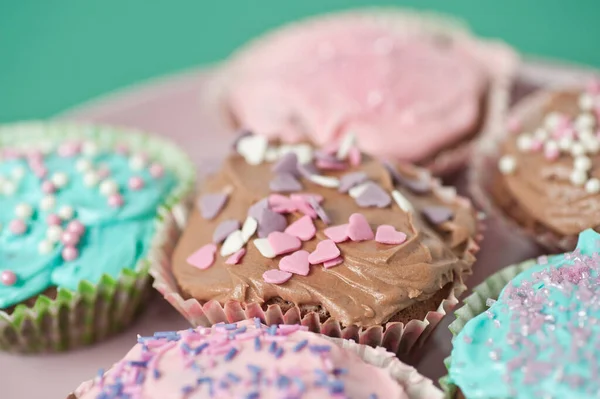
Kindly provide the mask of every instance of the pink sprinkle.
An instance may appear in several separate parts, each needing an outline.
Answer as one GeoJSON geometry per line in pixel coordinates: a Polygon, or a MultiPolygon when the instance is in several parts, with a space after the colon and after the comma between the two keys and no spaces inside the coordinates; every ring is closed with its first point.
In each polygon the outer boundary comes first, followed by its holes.
{"type": "Polygon", "coordinates": [[[187,258],[187,263],[199,269],[204,270],[209,268],[214,262],[217,249],[216,245],[212,243],[203,246],[187,258]]]}
{"type": "Polygon", "coordinates": [[[544,155],[547,160],[553,161],[559,158],[560,154],[560,152],[558,148],[546,148],[544,151],[544,155]]]}
{"type": "Polygon", "coordinates": [[[265,282],[273,284],[282,284],[289,280],[292,277],[292,273],[284,271],[277,269],[270,269],[263,273],[263,278],[265,282]]]}
{"type": "Polygon", "coordinates": [[[510,134],[511,133],[516,133],[520,131],[522,127],[521,122],[519,119],[513,117],[508,120],[507,124],[507,128],[510,134]]]}
{"type": "Polygon", "coordinates": [[[76,155],[80,152],[81,146],[79,143],[73,142],[67,142],[69,143],[64,143],[59,146],[57,152],[59,156],[64,157],[72,157],[76,155]]]}
{"type": "Polygon", "coordinates": [[[345,170],[347,167],[346,163],[334,161],[322,159],[318,159],[320,160],[317,160],[316,165],[319,169],[326,170],[345,170]]]}
{"type": "Polygon", "coordinates": [[[393,245],[397,245],[401,244],[406,241],[407,235],[402,232],[398,232],[393,226],[387,225],[380,225],[377,229],[375,237],[375,241],[385,244],[393,245]]]}
{"type": "Polygon", "coordinates": [[[135,191],[139,190],[143,188],[145,184],[143,179],[140,177],[135,176],[130,178],[128,184],[130,189],[134,190],[135,191]]]}
{"type": "Polygon", "coordinates": [[[25,233],[27,229],[27,226],[22,220],[16,219],[10,222],[9,228],[11,232],[15,235],[21,235],[25,233]]]}
{"type": "Polygon", "coordinates": [[[313,219],[316,219],[318,215],[314,208],[307,202],[304,200],[294,200],[294,203],[297,209],[297,211],[299,211],[305,215],[308,216],[313,219]]]}
{"type": "Polygon", "coordinates": [[[303,241],[307,241],[312,239],[316,233],[316,228],[310,216],[306,215],[291,224],[286,228],[284,232],[297,237],[303,241]]]}
{"type": "Polygon", "coordinates": [[[157,178],[161,178],[164,174],[164,169],[162,165],[158,163],[154,163],[150,166],[149,171],[152,177],[157,178]]]}
{"type": "Polygon", "coordinates": [[[276,255],[280,255],[289,253],[298,250],[302,245],[302,244],[299,238],[290,234],[275,231],[270,233],[267,238],[270,245],[276,255]]]}
{"type": "Polygon", "coordinates": [[[325,262],[323,264],[324,268],[327,269],[331,268],[340,264],[343,262],[343,258],[340,256],[336,258],[325,262]]]}
{"type": "Polygon", "coordinates": [[[56,187],[55,186],[51,181],[47,180],[45,180],[42,184],[42,191],[46,194],[51,194],[55,192],[56,191],[56,187]]]}
{"type": "Polygon", "coordinates": [[[46,177],[48,173],[48,170],[44,167],[35,167],[33,168],[32,168],[34,173],[38,178],[42,179],[46,177]]]}
{"type": "Polygon", "coordinates": [[[16,274],[12,271],[8,270],[4,270],[0,275],[0,280],[4,286],[11,286],[15,284],[17,280],[16,274]]]}
{"type": "Polygon", "coordinates": [[[317,203],[322,203],[324,199],[322,195],[310,193],[294,193],[290,195],[290,199],[293,201],[302,201],[306,202],[310,198],[314,199],[317,203]]]}
{"type": "Polygon", "coordinates": [[[531,143],[531,151],[536,152],[540,151],[543,147],[543,143],[541,140],[533,139],[531,143]]]}
{"type": "Polygon", "coordinates": [[[229,257],[225,262],[226,264],[233,265],[238,264],[242,258],[246,253],[246,248],[242,248],[236,252],[229,257]]]}
{"type": "Polygon", "coordinates": [[[78,258],[79,254],[78,250],[74,247],[72,246],[68,246],[63,249],[62,254],[63,259],[68,262],[72,261],[78,258]]]}
{"type": "Polygon", "coordinates": [[[73,220],[68,224],[67,229],[67,231],[73,234],[80,235],[82,235],[85,231],[85,226],[78,220],[73,220]]]}
{"type": "Polygon", "coordinates": [[[336,243],[340,243],[345,241],[349,239],[347,232],[348,228],[348,224],[341,225],[329,227],[324,230],[324,234],[330,239],[336,243]]]}
{"type": "Polygon", "coordinates": [[[61,242],[66,246],[75,246],[79,243],[80,237],[79,235],[67,231],[62,233],[61,242]]]}
{"type": "Polygon", "coordinates": [[[310,264],[314,265],[323,263],[335,259],[341,255],[340,251],[336,244],[331,240],[323,240],[318,243],[316,249],[310,254],[308,259],[310,264]]]}
{"type": "Polygon", "coordinates": [[[52,225],[59,225],[62,223],[61,219],[58,215],[54,214],[49,214],[46,218],[46,222],[49,226],[52,225]]]}
{"type": "Polygon", "coordinates": [[[119,194],[112,194],[108,199],[108,205],[114,208],[118,208],[124,205],[124,201],[123,197],[119,194]]]}
{"type": "Polygon", "coordinates": [[[365,216],[359,213],[353,213],[349,218],[349,222],[348,226],[347,233],[349,237],[352,241],[362,241],[371,240],[375,237],[373,232],[365,216]]]}
{"type": "Polygon", "coordinates": [[[271,194],[268,198],[269,205],[274,212],[281,213],[291,213],[296,211],[297,207],[294,201],[291,200],[287,197],[283,195],[279,194],[271,194]]]}
{"type": "Polygon", "coordinates": [[[351,166],[358,166],[361,164],[362,160],[362,154],[358,148],[356,147],[352,147],[349,152],[348,154],[348,158],[351,166]]]}

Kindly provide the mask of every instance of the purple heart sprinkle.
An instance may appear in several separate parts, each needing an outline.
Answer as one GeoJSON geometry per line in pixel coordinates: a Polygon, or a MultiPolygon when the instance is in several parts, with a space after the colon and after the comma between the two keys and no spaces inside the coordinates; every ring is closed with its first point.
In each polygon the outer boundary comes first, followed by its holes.
{"type": "Polygon", "coordinates": [[[311,196],[307,198],[307,201],[312,208],[314,209],[317,214],[317,215],[327,226],[331,223],[330,219],[324,209],[315,198],[311,196]]]}
{"type": "Polygon", "coordinates": [[[257,202],[251,206],[248,210],[248,216],[252,217],[258,221],[259,220],[264,209],[269,209],[269,205],[268,198],[266,197],[257,202]]]}
{"type": "Polygon", "coordinates": [[[340,185],[338,191],[342,193],[346,193],[353,187],[366,181],[369,178],[365,172],[360,171],[358,172],[354,172],[343,175],[340,179],[340,185]]]}
{"type": "Polygon", "coordinates": [[[308,179],[313,175],[319,174],[320,173],[317,167],[311,162],[311,163],[300,164],[299,162],[298,166],[298,170],[301,176],[307,179],[308,179]]]}
{"type": "Polygon", "coordinates": [[[428,222],[434,225],[438,225],[452,219],[453,215],[454,215],[453,210],[445,206],[431,206],[423,208],[421,212],[428,222]]]}
{"type": "Polygon", "coordinates": [[[222,222],[218,225],[213,233],[213,243],[218,244],[224,241],[230,234],[239,229],[241,225],[239,221],[233,219],[229,219],[222,222]]]}
{"type": "Polygon", "coordinates": [[[296,153],[290,152],[282,156],[272,167],[272,171],[276,174],[290,174],[294,176],[298,176],[298,159],[296,153]]]}
{"type": "Polygon", "coordinates": [[[365,188],[361,193],[356,199],[356,203],[361,207],[373,207],[384,208],[390,205],[392,200],[390,195],[380,186],[373,182],[367,182],[365,188]]]}
{"type": "Polygon", "coordinates": [[[274,212],[267,208],[262,210],[260,217],[256,220],[258,220],[258,234],[259,238],[263,238],[267,237],[270,233],[276,231],[280,232],[284,231],[287,226],[287,222],[286,217],[278,213],[274,212]]]}
{"type": "Polygon", "coordinates": [[[383,164],[390,174],[392,178],[394,185],[400,185],[405,187],[415,194],[420,195],[428,194],[431,190],[431,185],[429,179],[410,179],[405,177],[400,173],[397,170],[394,165],[386,161],[383,161],[383,164]]]}
{"type": "Polygon", "coordinates": [[[207,194],[200,197],[198,205],[200,210],[201,215],[204,219],[211,220],[215,218],[223,208],[227,201],[228,197],[228,193],[214,193],[212,194],[207,194]]]}
{"type": "Polygon", "coordinates": [[[269,186],[272,191],[277,192],[294,192],[302,190],[302,185],[292,174],[286,173],[281,173],[276,175],[274,179],[270,182],[269,186]]]}

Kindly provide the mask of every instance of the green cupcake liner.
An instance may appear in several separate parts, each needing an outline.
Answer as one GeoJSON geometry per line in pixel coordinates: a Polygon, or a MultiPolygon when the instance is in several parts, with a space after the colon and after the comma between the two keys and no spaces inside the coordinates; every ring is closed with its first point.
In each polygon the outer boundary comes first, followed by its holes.
{"type": "MultiPolygon", "coordinates": [[[[536,264],[536,260],[531,259],[517,264],[508,266],[493,274],[477,286],[473,288],[472,293],[463,300],[463,305],[455,311],[456,320],[448,326],[454,337],[459,334],[467,323],[472,319],[486,311],[488,307],[486,303],[488,299],[497,300],[501,292],[508,283],[518,275],[536,264]]],[[[438,381],[445,392],[447,398],[454,398],[457,391],[457,387],[449,381],[449,377],[447,374],[438,381]]],[[[449,371],[451,359],[451,355],[443,361],[449,371]]]]}
{"type": "Polygon", "coordinates": [[[95,141],[101,148],[113,148],[118,144],[123,144],[133,149],[146,152],[150,157],[162,163],[166,168],[177,176],[178,184],[159,208],[155,219],[156,231],[149,253],[131,269],[123,269],[117,279],[105,274],[98,282],[81,281],[76,291],[59,288],[54,299],[42,294],[37,297],[33,306],[18,304],[10,314],[0,309],[0,350],[21,353],[59,352],[94,343],[106,338],[124,329],[140,314],[151,291],[151,278],[148,272],[157,255],[169,256],[173,249],[191,200],[196,178],[194,166],[186,154],[169,141],[134,130],[83,124],[56,122],[27,122],[0,127],[0,147],[19,147],[49,150],[59,143],[70,139],[95,141]]]}

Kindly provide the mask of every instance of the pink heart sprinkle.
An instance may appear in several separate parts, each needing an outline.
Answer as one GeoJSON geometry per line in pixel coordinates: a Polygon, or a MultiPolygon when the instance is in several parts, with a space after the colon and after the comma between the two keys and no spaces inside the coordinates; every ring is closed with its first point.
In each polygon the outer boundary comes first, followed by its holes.
{"type": "Polygon", "coordinates": [[[324,199],[322,195],[311,193],[295,193],[290,195],[290,199],[294,201],[308,201],[309,198],[312,198],[319,203],[321,203],[324,199]]]}
{"type": "Polygon", "coordinates": [[[217,250],[217,246],[212,243],[205,245],[188,257],[186,261],[191,265],[199,269],[203,270],[209,268],[214,262],[215,258],[215,254],[217,250]]]}
{"type": "Polygon", "coordinates": [[[292,277],[292,273],[276,269],[272,269],[263,273],[263,278],[265,282],[275,284],[281,284],[286,282],[292,277]]]}
{"type": "Polygon", "coordinates": [[[357,147],[352,147],[349,151],[348,156],[349,162],[351,166],[358,166],[361,164],[362,160],[362,155],[360,151],[357,147]]]}
{"type": "Polygon", "coordinates": [[[316,249],[310,254],[308,259],[310,264],[314,264],[312,265],[323,263],[334,259],[340,256],[340,250],[332,240],[323,240],[318,243],[316,249]]]}
{"type": "Polygon", "coordinates": [[[236,252],[229,257],[225,262],[227,264],[231,265],[235,265],[239,263],[242,258],[246,253],[246,248],[242,248],[236,252]]]}
{"type": "Polygon", "coordinates": [[[327,269],[331,268],[340,264],[343,262],[343,258],[340,256],[336,258],[325,262],[323,264],[324,268],[327,269]]]}
{"type": "Polygon", "coordinates": [[[296,208],[295,210],[299,211],[305,215],[306,215],[314,219],[318,218],[317,217],[317,213],[316,212],[310,204],[304,200],[294,200],[294,204],[296,208]]]}
{"type": "Polygon", "coordinates": [[[284,254],[298,250],[302,244],[298,237],[286,233],[274,231],[276,232],[271,232],[268,236],[268,240],[275,254],[275,255],[279,255],[284,254]]]}
{"type": "Polygon", "coordinates": [[[349,239],[348,232],[347,234],[349,224],[344,224],[342,225],[334,226],[324,229],[324,233],[328,238],[332,240],[336,243],[340,243],[345,241],[349,239]]]}
{"type": "Polygon", "coordinates": [[[374,234],[368,222],[364,215],[357,213],[350,215],[349,222],[347,233],[349,237],[352,241],[360,241],[371,240],[374,238],[374,234]]]}
{"type": "Polygon", "coordinates": [[[304,250],[299,250],[290,255],[284,257],[280,260],[279,265],[279,269],[283,271],[292,273],[304,276],[307,276],[310,270],[309,257],[309,253],[304,250]]]}
{"type": "Polygon", "coordinates": [[[407,235],[402,232],[398,232],[393,226],[387,225],[380,225],[377,229],[375,239],[377,242],[385,244],[396,245],[401,244],[406,241],[407,235]]]}
{"type": "Polygon", "coordinates": [[[315,236],[316,232],[316,228],[310,216],[306,215],[289,225],[284,232],[293,236],[297,237],[303,241],[307,241],[311,239],[315,236]]]}

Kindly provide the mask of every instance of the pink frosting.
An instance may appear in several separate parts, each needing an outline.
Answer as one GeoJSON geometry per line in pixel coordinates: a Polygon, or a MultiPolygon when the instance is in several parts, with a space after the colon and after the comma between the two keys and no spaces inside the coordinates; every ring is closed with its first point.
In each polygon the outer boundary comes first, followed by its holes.
{"type": "Polygon", "coordinates": [[[375,155],[411,161],[423,160],[474,131],[479,121],[482,99],[488,83],[489,73],[483,64],[477,42],[464,35],[446,47],[429,35],[410,35],[387,25],[366,18],[346,17],[337,19],[327,19],[286,29],[280,34],[275,34],[234,58],[229,83],[229,106],[239,124],[258,133],[293,143],[308,137],[320,146],[335,141],[350,131],[355,134],[362,149],[375,155]]]}
{"type": "Polygon", "coordinates": [[[375,398],[408,399],[403,387],[392,378],[387,370],[376,367],[364,362],[354,353],[346,350],[319,335],[307,332],[301,326],[257,327],[251,322],[166,333],[160,337],[139,337],[139,342],[125,357],[102,376],[81,385],[75,393],[78,398],[93,399],[105,392],[107,398],[120,398],[115,392],[130,394],[132,398],[147,399],[176,399],[224,398],[257,399],[291,397],[300,399],[311,398],[345,398],[364,399],[375,398]]]}

